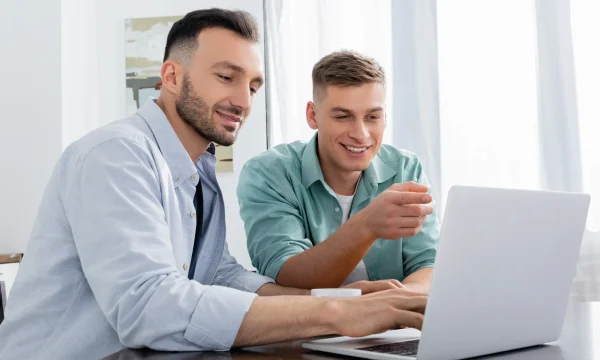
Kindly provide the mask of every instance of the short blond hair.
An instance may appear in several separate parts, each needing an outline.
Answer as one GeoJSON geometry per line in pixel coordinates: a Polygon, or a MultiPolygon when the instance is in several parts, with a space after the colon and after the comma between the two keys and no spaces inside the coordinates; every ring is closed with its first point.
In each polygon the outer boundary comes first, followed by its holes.
{"type": "Polygon", "coordinates": [[[326,87],[331,85],[344,87],[349,86],[358,86],[370,83],[379,83],[385,86],[385,73],[383,67],[374,59],[361,54],[355,51],[347,50],[342,50],[330,54],[324,57],[315,64],[312,71],[313,91],[313,99],[316,100],[321,98],[326,87]]]}

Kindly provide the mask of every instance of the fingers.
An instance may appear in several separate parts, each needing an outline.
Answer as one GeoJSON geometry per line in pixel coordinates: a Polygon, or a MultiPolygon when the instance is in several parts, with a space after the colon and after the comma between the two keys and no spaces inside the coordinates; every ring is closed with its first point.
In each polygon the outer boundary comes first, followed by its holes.
{"type": "Polygon", "coordinates": [[[382,298],[378,301],[385,301],[395,309],[416,312],[424,314],[427,303],[427,295],[405,289],[398,289],[394,290],[390,290],[376,294],[382,298]]]}
{"type": "Polygon", "coordinates": [[[408,205],[404,205],[397,207],[396,212],[396,216],[407,217],[423,217],[429,215],[433,213],[433,206],[429,204],[410,204],[408,205]]]}
{"type": "Polygon", "coordinates": [[[375,297],[383,301],[393,301],[394,305],[397,299],[403,299],[410,298],[414,297],[427,298],[427,294],[422,292],[418,292],[405,287],[401,288],[384,291],[374,294],[368,295],[371,297],[375,297]]]}
{"type": "Polygon", "coordinates": [[[422,230],[422,226],[414,228],[401,228],[399,232],[399,238],[407,238],[415,236],[419,234],[422,230]]]}
{"type": "Polygon", "coordinates": [[[401,228],[399,227],[388,232],[386,237],[382,237],[383,239],[394,240],[402,238],[407,238],[415,236],[421,232],[422,230],[422,226],[418,226],[420,227],[411,227],[401,228]]]}
{"type": "Polygon", "coordinates": [[[397,310],[394,314],[396,322],[396,327],[399,328],[404,327],[404,326],[421,330],[422,328],[424,318],[423,314],[415,312],[402,310],[397,310]]]}
{"type": "Polygon", "coordinates": [[[408,296],[397,296],[396,301],[393,305],[400,310],[406,310],[416,312],[423,314],[425,310],[427,302],[427,296],[421,295],[412,295],[408,296]]]}
{"type": "Polygon", "coordinates": [[[397,219],[398,226],[401,228],[415,228],[422,227],[426,219],[425,217],[404,217],[397,219]]]}
{"type": "Polygon", "coordinates": [[[349,288],[356,288],[361,289],[363,295],[389,290],[407,288],[398,281],[394,279],[390,280],[368,281],[361,281],[350,284],[344,287],[349,288]]]}
{"type": "Polygon", "coordinates": [[[404,289],[407,287],[395,279],[391,279],[387,280],[381,280],[369,282],[373,290],[374,289],[375,290],[371,292],[380,291],[398,289],[404,289]]]}
{"type": "Polygon", "coordinates": [[[397,205],[418,204],[428,204],[432,202],[432,196],[429,194],[420,193],[416,192],[408,192],[388,191],[391,202],[397,205]]]}
{"type": "Polygon", "coordinates": [[[381,280],[383,281],[387,281],[393,284],[397,287],[402,289],[406,289],[406,286],[401,283],[401,282],[395,279],[389,279],[385,280],[381,280]]]}
{"type": "Polygon", "coordinates": [[[426,185],[419,184],[413,181],[410,182],[400,183],[393,184],[387,189],[402,192],[413,192],[426,193],[429,191],[429,187],[425,186],[426,185]]]}

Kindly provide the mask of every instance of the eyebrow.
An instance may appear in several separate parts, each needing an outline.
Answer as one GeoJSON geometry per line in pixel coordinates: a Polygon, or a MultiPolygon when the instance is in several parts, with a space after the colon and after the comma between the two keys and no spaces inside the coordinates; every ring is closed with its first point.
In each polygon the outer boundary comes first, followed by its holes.
{"type": "MultiPolygon", "coordinates": [[[[342,107],[337,106],[332,108],[331,107],[331,111],[336,111],[348,113],[352,114],[353,112],[352,110],[342,107]]],[[[367,113],[377,112],[378,111],[382,111],[383,109],[383,107],[379,106],[375,107],[374,107],[367,110],[367,113]]]]}
{"type": "Polygon", "coordinates": [[[382,106],[379,106],[371,108],[366,112],[370,113],[375,112],[382,111],[384,110],[382,106]]]}
{"type": "MultiPolygon", "coordinates": [[[[243,68],[239,66],[228,61],[222,61],[217,63],[212,66],[212,69],[219,68],[226,68],[238,73],[245,74],[246,70],[243,68]]],[[[253,81],[250,82],[256,82],[261,86],[263,85],[264,81],[265,80],[261,77],[263,76],[258,76],[251,80],[253,81]]]]}

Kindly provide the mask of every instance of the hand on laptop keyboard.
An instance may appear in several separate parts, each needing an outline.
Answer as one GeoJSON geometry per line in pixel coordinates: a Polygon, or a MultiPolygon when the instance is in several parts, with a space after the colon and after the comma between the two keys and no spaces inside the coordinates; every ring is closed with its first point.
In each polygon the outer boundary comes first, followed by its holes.
{"type": "Polygon", "coordinates": [[[357,337],[383,332],[393,329],[397,329],[403,326],[421,329],[423,321],[423,316],[427,299],[425,295],[405,289],[394,289],[348,299],[332,299],[331,307],[333,320],[338,334],[346,336],[357,337]]]}

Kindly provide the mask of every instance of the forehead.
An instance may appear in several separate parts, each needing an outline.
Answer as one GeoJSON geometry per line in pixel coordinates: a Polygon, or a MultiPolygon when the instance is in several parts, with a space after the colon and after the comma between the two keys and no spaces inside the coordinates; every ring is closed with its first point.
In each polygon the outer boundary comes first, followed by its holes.
{"type": "Polygon", "coordinates": [[[384,106],[386,97],[385,86],[379,83],[368,83],[357,86],[340,86],[330,85],[325,87],[324,90],[322,102],[327,107],[343,107],[349,109],[365,109],[380,106],[384,106]]]}
{"type": "Polygon", "coordinates": [[[250,77],[262,76],[263,68],[261,53],[260,44],[245,39],[234,32],[226,29],[218,28],[210,28],[202,30],[198,36],[198,47],[194,55],[193,65],[205,69],[212,67],[214,64],[226,61],[234,64],[244,69],[250,77]]]}

